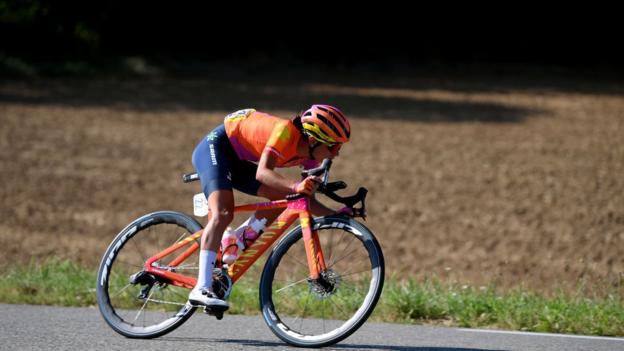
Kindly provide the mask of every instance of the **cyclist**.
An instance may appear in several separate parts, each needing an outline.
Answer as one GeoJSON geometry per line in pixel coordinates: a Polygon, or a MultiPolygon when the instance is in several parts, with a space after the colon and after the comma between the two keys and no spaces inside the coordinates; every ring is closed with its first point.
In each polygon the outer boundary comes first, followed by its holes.
{"type": "MultiPolygon", "coordinates": [[[[199,270],[197,284],[188,297],[191,304],[226,310],[230,306],[212,291],[212,274],[218,249],[225,229],[232,222],[234,203],[233,188],[255,196],[259,196],[272,200],[282,199],[287,195],[293,193],[312,195],[320,182],[320,178],[311,176],[298,181],[290,180],[274,171],[275,168],[301,166],[305,169],[317,167],[321,160],[337,156],[342,145],[350,140],[350,122],[338,108],[328,105],[314,105],[301,115],[291,120],[286,120],[252,109],[244,109],[226,116],[223,123],[202,139],[193,152],[192,161],[201,181],[203,191],[208,201],[211,216],[203,232],[200,247],[199,270]]],[[[348,207],[336,211],[328,208],[311,197],[311,209],[314,215],[323,216],[338,212],[353,215],[348,207]]],[[[250,219],[266,218],[268,226],[283,209],[256,212],[250,219]]]]}

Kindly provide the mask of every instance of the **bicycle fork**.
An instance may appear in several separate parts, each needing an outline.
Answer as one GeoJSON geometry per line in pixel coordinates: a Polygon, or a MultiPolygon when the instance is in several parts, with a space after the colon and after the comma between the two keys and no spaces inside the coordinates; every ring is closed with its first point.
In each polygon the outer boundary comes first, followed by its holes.
{"type": "Polygon", "coordinates": [[[302,230],[302,234],[309,270],[311,280],[318,280],[321,276],[321,272],[326,271],[326,266],[317,231],[313,230],[313,220],[309,211],[309,197],[304,197],[294,201],[291,206],[289,203],[289,208],[298,210],[300,222],[302,230]]]}

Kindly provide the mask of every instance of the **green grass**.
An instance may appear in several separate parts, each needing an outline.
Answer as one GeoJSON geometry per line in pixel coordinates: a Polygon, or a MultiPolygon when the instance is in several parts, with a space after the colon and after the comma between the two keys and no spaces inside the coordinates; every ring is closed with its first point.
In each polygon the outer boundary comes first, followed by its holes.
{"type": "Polygon", "coordinates": [[[16,304],[31,304],[73,306],[91,306],[96,304],[95,290],[96,272],[79,266],[69,261],[50,260],[43,264],[32,263],[26,266],[16,266],[0,275],[0,302],[16,304]]]}
{"type": "Polygon", "coordinates": [[[535,292],[518,289],[500,295],[491,287],[480,288],[441,283],[435,279],[423,282],[407,281],[400,282],[391,279],[384,290],[383,301],[374,313],[379,320],[404,323],[435,321],[448,325],[463,327],[494,328],[527,331],[616,336],[624,336],[624,300],[621,295],[615,291],[602,297],[588,297],[562,291],[551,297],[546,297],[535,292]]]}
{"type": "MultiPolygon", "coordinates": [[[[464,327],[495,328],[513,330],[615,336],[624,336],[624,299],[619,291],[605,292],[599,297],[561,291],[556,295],[547,297],[534,292],[519,289],[501,294],[491,287],[472,287],[442,282],[435,279],[419,282],[413,280],[401,281],[390,277],[386,282],[383,295],[370,320],[377,321],[416,324],[430,323],[464,327]]],[[[18,304],[37,304],[71,306],[92,306],[96,304],[95,291],[96,272],[67,261],[51,260],[43,264],[33,264],[13,267],[0,275],[0,302],[18,304]]],[[[257,280],[247,277],[238,282],[230,298],[231,314],[259,314],[257,280]]],[[[285,302],[291,308],[297,308],[297,302],[285,302]]],[[[309,306],[314,306],[319,301],[312,301],[309,306]]],[[[319,308],[309,308],[318,312],[319,308]]]]}

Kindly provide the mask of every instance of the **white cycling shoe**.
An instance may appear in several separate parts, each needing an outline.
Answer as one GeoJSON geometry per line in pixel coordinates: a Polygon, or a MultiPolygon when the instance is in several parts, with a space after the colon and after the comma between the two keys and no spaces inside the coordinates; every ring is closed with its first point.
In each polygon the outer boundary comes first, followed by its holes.
{"type": "Polygon", "coordinates": [[[224,311],[229,309],[229,304],[225,301],[219,298],[212,292],[204,288],[200,289],[193,288],[189,295],[189,301],[192,305],[197,306],[203,306],[210,309],[224,311]]]}

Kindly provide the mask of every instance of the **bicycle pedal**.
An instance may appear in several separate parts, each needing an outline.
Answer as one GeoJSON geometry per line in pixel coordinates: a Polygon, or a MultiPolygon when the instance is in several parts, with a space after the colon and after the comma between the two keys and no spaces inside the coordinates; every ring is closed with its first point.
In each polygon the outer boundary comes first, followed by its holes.
{"type": "Polygon", "coordinates": [[[211,307],[205,306],[204,309],[204,313],[209,314],[207,315],[212,315],[217,317],[217,319],[221,319],[223,317],[223,313],[228,310],[228,307],[224,307],[218,306],[211,307]],[[221,318],[218,317],[220,316],[221,318]]]}

